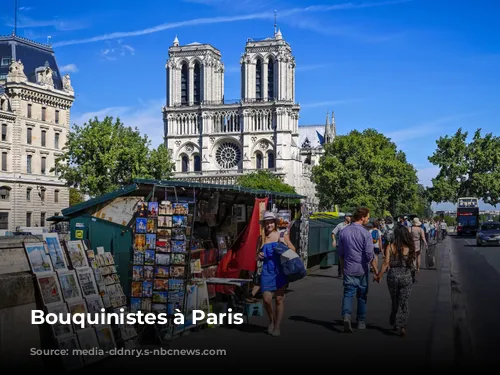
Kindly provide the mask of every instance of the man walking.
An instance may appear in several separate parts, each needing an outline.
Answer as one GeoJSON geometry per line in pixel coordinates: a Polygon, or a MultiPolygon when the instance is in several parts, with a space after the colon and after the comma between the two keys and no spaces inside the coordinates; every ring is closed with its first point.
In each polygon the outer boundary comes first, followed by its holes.
{"type": "Polygon", "coordinates": [[[343,229],[340,233],[338,250],[341,267],[343,271],[343,280],[344,290],[342,304],[342,314],[345,332],[352,332],[351,319],[353,301],[353,297],[357,294],[357,329],[365,329],[366,308],[370,271],[370,266],[373,270],[376,277],[378,273],[378,263],[377,259],[374,255],[373,241],[371,236],[364,226],[369,223],[370,213],[369,208],[358,208],[353,215],[351,224],[343,229]]]}
{"type": "MultiPolygon", "coordinates": [[[[351,223],[352,214],[350,213],[346,213],[345,216],[344,221],[340,223],[333,229],[332,234],[332,245],[335,249],[337,246],[338,241],[337,240],[342,229],[343,229],[351,223]]],[[[338,265],[338,278],[342,277],[342,270],[341,265],[339,260],[338,265]]]]}

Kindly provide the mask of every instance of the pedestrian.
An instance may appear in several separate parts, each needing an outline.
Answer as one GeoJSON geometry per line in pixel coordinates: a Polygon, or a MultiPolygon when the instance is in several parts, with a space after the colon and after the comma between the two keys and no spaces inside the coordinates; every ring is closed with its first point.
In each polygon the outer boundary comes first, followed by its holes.
{"type": "MultiPolygon", "coordinates": [[[[344,219],[344,221],[338,224],[332,231],[332,246],[337,249],[340,231],[350,224],[351,223],[352,215],[351,213],[346,213],[344,219]]],[[[338,272],[338,278],[342,277],[342,269],[339,261],[337,266],[338,272]]]]}
{"type": "Polygon", "coordinates": [[[372,238],[373,248],[374,246],[374,252],[377,257],[380,255],[382,247],[382,233],[380,229],[379,230],[380,225],[378,220],[373,223],[373,227],[371,228],[369,232],[372,238]]]}
{"type": "Polygon", "coordinates": [[[373,244],[371,236],[364,226],[369,222],[370,212],[369,208],[358,208],[353,214],[351,224],[347,226],[340,232],[338,249],[339,253],[339,258],[343,272],[343,285],[344,287],[342,305],[342,314],[345,332],[352,332],[351,320],[353,300],[354,296],[357,295],[357,329],[363,329],[367,328],[365,323],[367,308],[367,300],[368,288],[370,280],[370,268],[374,269],[374,274],[377,275],[377,257],[374,256],[373,244]]]}
{"type": "Polygon", "coordinates": [[[284,312],[284,298],[285,290],[288,280],[281,265],[280,255],[274,252],[275,247],[280,241],[285,243],[288,248],[294,251],[297,251],[289,238],[288,234],[284,233],[281,235],[278,231],[278,220],[275,214],[271,211],[266,211],[261,222],[264,229],[264,241],[262,241],[262,246],[258,255],[258,259],[262,260],[262,269],[260,277],[260,286],[263,296],[264,307],[269,319],[268,333],[273,336],[280,336],[280,327],[284,312]],[[275,298],[275,306],[273,309],[273,293],[275,298]]]}
{"type": "Polygon", "coordinates": [[[421,259],[421,249],[427,249],[427,243],[424,231],[421,227],[422,224],[418,217],[413,219],[413,226],[409,229],[414,242],[416,255],[415,264],[415,271],[418,275],[420,269],[421,259]]]}
{"type": "Polygon", "coordinates": [[[385,260],[380,271],[375,279],[379,282],[385,272],[389,268],[387,275],[387,283],[391,298],[391,303],[390,324],[395,331],[399,330],[402,337],[407,334],[407,326],[409,314],[409,298],[411,293],[413,281],[412,271],[414,268],[416,252],[415,249],[415,243],[409,231],[405,228],[401,226],[397,226],[394,231],[394,235],[395,241],[386,248],[385,260]]]}

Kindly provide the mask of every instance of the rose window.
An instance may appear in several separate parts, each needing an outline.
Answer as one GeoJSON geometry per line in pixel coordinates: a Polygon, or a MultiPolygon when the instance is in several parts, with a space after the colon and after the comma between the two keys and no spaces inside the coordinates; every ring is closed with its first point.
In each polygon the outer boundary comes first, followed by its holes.
{"type": "Polygon", "coordinates": [[[228,169],[232,168],[238,165],[241,159],[241,151],[239,147],[235,144],[230,142],[220,144],[216,152],[216,160],[220,167],[228,169]]]}

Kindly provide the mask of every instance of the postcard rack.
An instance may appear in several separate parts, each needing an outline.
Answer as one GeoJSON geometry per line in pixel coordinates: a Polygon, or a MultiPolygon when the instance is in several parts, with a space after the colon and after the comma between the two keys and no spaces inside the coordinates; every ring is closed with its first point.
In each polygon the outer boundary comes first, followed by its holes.
{"type": "MultiPolygon", "coordinates": [[[[43,233],[43,241],[33,242],[24,241],[23,246],[34,277],[41,300],[47,313],[63,314],[88,313],[100,313],[104,305],[93,270],[89,265],[87,254],[88,249],[84,241],[66,241],[62,247],[57,233],[43,233]]],[[[117,346],[111,325],[87,325],[83,327],[72,324],[57,323],[50,325],[54,345],[61,349],[68,349],[72,355],[60,356],[61,366],[67,371],[76,370],[107,357],[107,354],[82,356],[73,353],[73,349],[99,349],[99,353],[107,353],[117,346]]]]}

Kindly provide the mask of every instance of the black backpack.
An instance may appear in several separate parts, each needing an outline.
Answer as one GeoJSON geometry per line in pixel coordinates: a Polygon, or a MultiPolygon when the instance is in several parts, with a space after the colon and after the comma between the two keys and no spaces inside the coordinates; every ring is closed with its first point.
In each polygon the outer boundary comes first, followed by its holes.
{"type": "Polygon", "coordinates": [[[386,227],[386,229],[384,235],[385,244],[390,244],[394,242],[394,227],[392,228],[386,227]]]}

